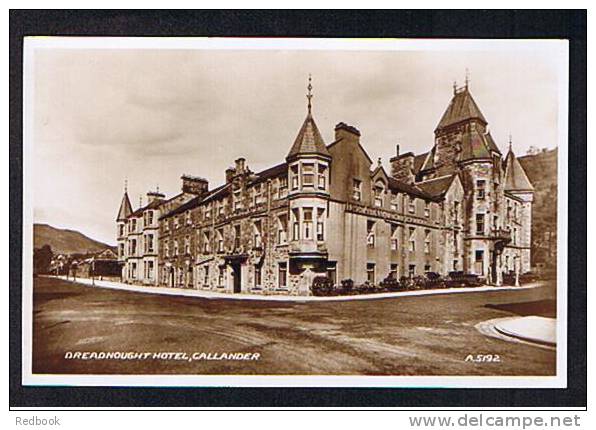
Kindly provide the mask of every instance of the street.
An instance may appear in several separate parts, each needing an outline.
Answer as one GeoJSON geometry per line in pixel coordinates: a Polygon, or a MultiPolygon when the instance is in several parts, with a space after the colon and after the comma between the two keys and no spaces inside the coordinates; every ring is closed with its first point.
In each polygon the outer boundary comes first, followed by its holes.
{"type": "Polygon", "coordinates": [[[56,279],[40,277],[34,280],[33,373],[98,374],[303,374],[320,375],[555,375],[555,351],[484,336],[474,328],[476,324],[489,319],[519,315],[555,316],[555,287],[551,285],[528,289],[358,301],[302,303],[222,300],[157,295],[84,286],[56,279]],[[82,352],[173,352],[217,354],[249,353],[260,358],[253,360],[91,360],[65,359],[65,353],[82,352]],[[464,360],[468,354],[498,354],[501,362],[474,363],[464,360]]]}

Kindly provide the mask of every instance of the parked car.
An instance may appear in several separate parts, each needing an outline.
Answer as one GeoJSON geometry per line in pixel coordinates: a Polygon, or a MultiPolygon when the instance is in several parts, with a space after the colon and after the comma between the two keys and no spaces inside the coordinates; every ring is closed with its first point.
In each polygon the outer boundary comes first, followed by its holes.
{"type": "Polygon", "coordinates": [[[446,287],[450,288],[463,287],[474,287],[482,285],[481,279],[478,275],[472,274],[467,274],[462,271],[454,271],[449,273],[448,277],[445,282],[446,287]]]}
{"type": "Polygon", "coordinates": [[[426,280],[426,284],[425,288],[430,289],[446,288],[445,287],[445,281],[443,277],[438,273],[434,272],[426,272],[425,275],[426,280]]]}

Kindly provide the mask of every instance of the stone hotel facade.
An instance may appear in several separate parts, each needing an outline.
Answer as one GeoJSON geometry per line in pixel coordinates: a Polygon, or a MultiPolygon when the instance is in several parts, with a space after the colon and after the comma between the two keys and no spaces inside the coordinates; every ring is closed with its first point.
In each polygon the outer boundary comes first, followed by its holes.
{"type": "Polygon", "coordinates": [[[119,259],[122,263],[122,278],[127,283],[201,289],[238,293],[310,295],[313,277],[327,275],[336,285],[346,278],[358,283],[377,284],[389,275],[398,278],[436,272],[445,275],[452,270],[481,275],[489,283],[501,285],[503,272],[514,271],[522,273],[530,270],[530,240],[533,187],[511,149],[503,156],[488,130],[487,122],[473,99],[468,87],[454,88],[452,98],[435,131],[434,145],[424,154],[400,153],[398,145],[387,172],[380,161],[374,163],[367,154],[358,129],[341,122],[336,125],[334,142],[325,144],[312,114],[309,82],[307,115],[284,161],[266,170],[253,173],[243,157],[225,171],[226,182],[212,189],[204,178],[182,175],[182,193],[168,199],[157,191],[148,193],[148,204],[133,211],[126,190],[117,217],[119,259]]]}

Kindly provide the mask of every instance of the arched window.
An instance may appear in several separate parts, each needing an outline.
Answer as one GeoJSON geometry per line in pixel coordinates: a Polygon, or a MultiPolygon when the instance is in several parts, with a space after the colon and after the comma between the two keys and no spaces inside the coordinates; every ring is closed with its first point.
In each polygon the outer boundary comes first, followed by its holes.
{"type": "Polygon", "coordinates": [[[383,199],[385,191],[385,183],[380,179],[378,179],[375,183],[373,188],[374,202],[374,206],[377,207],[383,207],[383,199]]]}

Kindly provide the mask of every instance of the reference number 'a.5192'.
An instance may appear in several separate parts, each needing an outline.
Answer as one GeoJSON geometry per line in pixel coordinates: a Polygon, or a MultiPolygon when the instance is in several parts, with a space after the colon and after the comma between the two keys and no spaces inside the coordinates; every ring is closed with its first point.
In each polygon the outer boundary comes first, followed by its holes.
{"type": "Polygon", "coordinates": [[[501,358],[500,355],[494,354],[476,354],[474,355],[470,354],[466,356],[465,360],[466,362],[483,363],[497,363],[501,362],[501,358]]]}

